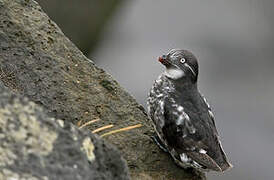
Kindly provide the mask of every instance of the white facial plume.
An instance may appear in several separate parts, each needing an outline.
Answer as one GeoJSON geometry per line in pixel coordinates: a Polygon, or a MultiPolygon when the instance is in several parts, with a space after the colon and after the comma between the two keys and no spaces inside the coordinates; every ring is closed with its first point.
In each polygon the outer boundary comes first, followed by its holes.
{"type": "Polygon", "coordinates": [[[185,75],[184,71],[176,67],[169,67],[171,68],[167,68],[164,73],[165,75],[166,76],[170,78],[175,80],[180,78],[184,76],[185,75]]]}

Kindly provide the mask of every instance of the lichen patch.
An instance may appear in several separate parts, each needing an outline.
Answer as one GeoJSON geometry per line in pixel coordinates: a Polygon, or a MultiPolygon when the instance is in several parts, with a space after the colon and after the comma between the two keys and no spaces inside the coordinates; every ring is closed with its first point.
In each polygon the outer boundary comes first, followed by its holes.
{"type": "Polygon", "coordinates": [[[56,120],[60,127],[64,128],[64,121],[59,119],[57,120],[56,120]]]}
{"type": "Polygon", "coordinates": [[[24,156],[26,156],[31,153],[34,153],[40,155],[48,155],[52,151],[54,143],[57,137],[57,133],[44,126],[42,126],[38,119],[40,114],[42,114],[42,110],[38,107],[32,102],[24,103],[20,103],[19,99],[14,99],[13,103],[0,108],[0,140],[1,138],[0,147],[0,167],[3,166],[11,165],[17,157],[13,152],[14,147],[15,145],[21,148],[21,151],[24,156]]]}
{"type": "MultiPolygon", "coordinates": [[[[15,159],[17,159],[16,153],[15,155],[9,148],[4,148],[0,146],[0,167],[2,167],[6,166],[11,165],[13,164],[15,159]]],[[[1,177],[0,179],[1,180],[1,177]]]]}
{"type": "MultiPolygon", "coordinates": [[[[16,172],[14,172],[8,169],[4,169],[0,170],[0,180],[37,180],[41,179],[33,176],[33,175],[26,173],[19,174],[16,172]]],[[[43,178],[42,176],[42,180],[48,180],[48,177],[44,176],[43,178]]]]}
{"type": "Polygon", "coordinates": [[[86,137],[83,141],[81,150],[84,151],[89,161],[93,161],[95,158],[94,152],[92,151],[94,151],[94,147],[93,143],[92,143],[90,138],[88,137],[86,137]]]}

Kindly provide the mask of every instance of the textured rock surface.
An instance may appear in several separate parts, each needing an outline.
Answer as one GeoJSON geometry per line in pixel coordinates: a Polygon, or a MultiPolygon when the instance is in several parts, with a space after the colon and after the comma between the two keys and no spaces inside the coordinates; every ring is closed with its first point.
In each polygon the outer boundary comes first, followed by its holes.
{"type": "Polygon", "coordinates": [[[110,130],[114,130],[137,124],[142,124],[142,128],[137,128],[132,130],[114,134],[104,137],[108,141],[114,144],[121,150],[124,157],[127,161],[131,173],[132,179],[143,179],[144,177],[148,179],[201,179],[205,177],[189,172],[185,171],[174,164],[169,156],[161,151],[149,137],[153,134],[153,130],[143,108],[109,75],[99,68],[95,66],[93,62],[85,57],[64,35],[54,22],[52,22],[42,10],[37,3],[32,0],[0,0],[0,65],[2,70],[0,78],[6,86],[15,91],[28,97],[37,104],[41,104],[50,115],[56,118],[79,125],[81,125],[93,119],[99,119],[101,120],[88,126],[90,130],[106,125],[112,124],[114,128],[99,132],[104,133],[110,130]]]}
{"type": "Polygon", "coordinates": [[[129,179],[128,170],[125,161],[121,157],[117,150],[100,140],[90,133],[86,131],[81,131],[76,127],[70,123],[48,117],[42,109],[34,103],[22,97],[12,94],[0,82],[0,180],[18,179],[47,180],[61,179],[65,180],[106,179],[106,180],[113,179],[119,180],[122,179],[129,179]]]}

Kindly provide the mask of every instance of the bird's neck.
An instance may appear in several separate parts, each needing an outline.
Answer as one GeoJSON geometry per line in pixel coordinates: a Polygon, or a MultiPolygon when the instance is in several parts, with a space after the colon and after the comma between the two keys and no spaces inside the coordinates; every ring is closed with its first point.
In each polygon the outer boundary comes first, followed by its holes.
{"type": "Polygon", "coordinates": [[[175,90],[179,92],[191,92],[193,93],[198,92],[197,83],[194,83],[189,80],[185,79],[181,79],[183,80],[178,80],[175,82],[173,82],[175,90]]]}

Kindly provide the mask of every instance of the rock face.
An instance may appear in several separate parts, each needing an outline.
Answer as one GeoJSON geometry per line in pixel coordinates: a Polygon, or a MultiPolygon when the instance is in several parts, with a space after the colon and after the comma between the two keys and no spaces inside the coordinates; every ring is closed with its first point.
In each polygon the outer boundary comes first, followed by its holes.
{"type": "MultiPolygon", "coordinates": [[[[142,127],[109,135],[103,137],[109,142],[117,146],[128,163],[132,179],[163,179],[168,180],[174,179],[199,180],[205,177],[201,174],[197,175],[196,173],[186,171],[176,166],[168,155],[160,150],[150,138],[154,131],[144,110],[112,77],[103,70],[99,68],[90,60],[85,57],[64,35],[54,22],[50,20],[35,1],[31,0],[0,0],[0,79],[4,84],[12,90],[27,97],[32,101],[44,107],[45,111],[50,117],[54,117],[81,126],[85,123],[95,119],[99,119],[99,121],[88,126],[88,129],[93,130],[106,125],[114,125],[111,129],[104,130],[98,133],[100,135],[108,132],[112,130],[116,130],[130,126],[141,125],[142,127]]],[[[68,144],[68,140],[64,139],[68,144]]]]}
{"type": "Polygon", "coordinates": [[[125,161],[121,157],[117,150],[111,146],[100,140],[90,133],[86,131],[82,131],[73,125],[63,121],[48,117],[42,109],[42,108],[27,99],[11,93],[1,83],[0,86],[0,180],[10,179],[55,180],[77,180],[100,179],[110,180],[111,179],[118,180],[122,179],[125,180],[129,179],[128,170],[125,161]]]}

